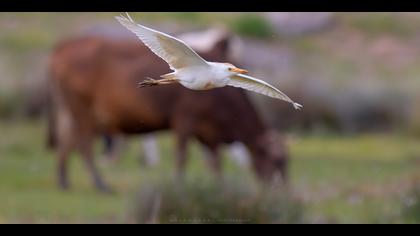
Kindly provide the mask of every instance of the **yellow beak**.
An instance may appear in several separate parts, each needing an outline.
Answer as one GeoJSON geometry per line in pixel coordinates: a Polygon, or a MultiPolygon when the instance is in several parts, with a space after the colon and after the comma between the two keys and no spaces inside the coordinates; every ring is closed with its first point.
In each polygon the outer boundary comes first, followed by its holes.
{"type": "Polygon", "coordinates": [[[231,71],[237,73],[243,74],[247,74],[248,72],[248,71],[243,69],[237,68],[232,68],[231,71]]]}

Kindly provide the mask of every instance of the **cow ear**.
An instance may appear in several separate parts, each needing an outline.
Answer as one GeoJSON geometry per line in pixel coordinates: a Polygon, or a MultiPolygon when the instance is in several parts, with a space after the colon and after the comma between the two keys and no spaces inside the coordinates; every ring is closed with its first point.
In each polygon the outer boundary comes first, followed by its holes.
{"type": "Polygon", "coordinates": [[[218,52],[220,56],[221,56],[225,59],[227,59],[229,57],[230,43],[230,37],[227,35],[223,37],[214,45],[213,50],[218,52]]]}

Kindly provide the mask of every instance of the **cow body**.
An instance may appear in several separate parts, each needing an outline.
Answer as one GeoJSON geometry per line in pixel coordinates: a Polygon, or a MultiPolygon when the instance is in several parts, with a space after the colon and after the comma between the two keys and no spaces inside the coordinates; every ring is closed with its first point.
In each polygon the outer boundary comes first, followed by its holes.
{"type": "MultiPolygon", "coordinates": [[[[196,138],[208,149],[211,156],[208,160],[215,171],[220,174],[220,159],[218,153],[219,146],[237,141],[244,143],[250,151],[255,171],[261,179],[270,179],[276,170],[280,170],[284,177],[286,166],[287,155],[281,141],[274,136],[263,123],[243,90],[229,87],[202,91],[191,91],[178,84],[137,89],[137,84],[146,77],[158,78],[159,76],[170,72],[168,65],[137,40],[127,39],[112,40],[99,37],[83,37],[63,42],[58,46],[52,55],[50,69],[51,100],[50,127],[51,140],[56,144],[59,158],[58,170],[60,186],[66,189],[69,185],[67,175],[67,160],[70,152],[75,149],[79,150],[97,187],[102,190],[108,190],[94,165],[92,148],[94,139],[98,135],[141,134],[164,130],[174,130],[177,141],[177,174],[182,175],[186,160],[186,145],[189,138],[196,138]]],[[[210,51],[199,55],[210,61],[227,61],[225,52],[226,42],[222,41],[210,51]]]]}

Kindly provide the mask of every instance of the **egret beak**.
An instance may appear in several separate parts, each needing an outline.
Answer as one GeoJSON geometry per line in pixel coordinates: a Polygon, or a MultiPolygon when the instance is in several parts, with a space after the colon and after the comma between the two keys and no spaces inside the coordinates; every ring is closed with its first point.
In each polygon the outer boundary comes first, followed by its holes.
{"type": "Polygon", "coordinates": [[[236,68],[232,68],[231,71],[236,73],[243,74],[247,74],[248,72],[249,71],[242,69],[238,68],[234,67],[236,68]]]}

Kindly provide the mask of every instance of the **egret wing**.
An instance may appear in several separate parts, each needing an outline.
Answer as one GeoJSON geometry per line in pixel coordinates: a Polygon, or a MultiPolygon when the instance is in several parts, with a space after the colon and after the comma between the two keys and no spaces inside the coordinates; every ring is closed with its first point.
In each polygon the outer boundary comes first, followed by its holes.
{"type": "Polygon", "coordinates": [[[283,100],[292,104],[293,104],[294,108],[298,110],[302,108],[303,106],[293,101],[285,94],[273,86],[262,80],[249,76],[242,74],[236,74],[238,75],[231,76],[229,81],[228,84],[230,86],[237,87],[252,91],[261,94],[274,98],[283,100]]]}
{"type": "Polygon", "coordinates": [[[124,26],[131,31],[136,34],[139,39],[153,52],[158,56],[167,62],[172,70],[178,69],[191,66],[208,66],[208,63],[195,52],[195,51],[182,41],[173,37],[169,35],[149,28],[135,23],[127,13],[127,17],[121,16],[117,16],[116,19],[124,26]]]}

